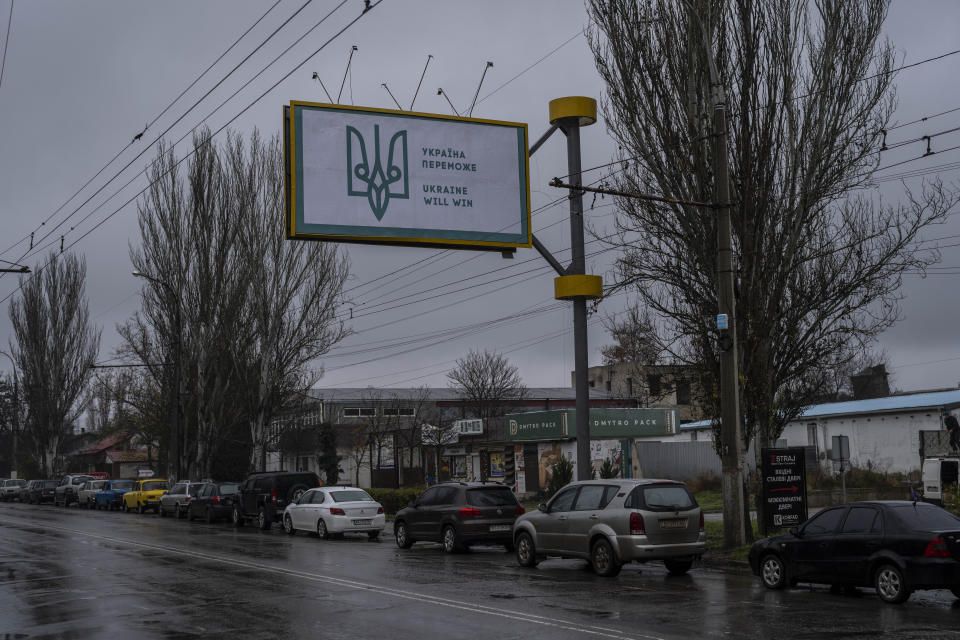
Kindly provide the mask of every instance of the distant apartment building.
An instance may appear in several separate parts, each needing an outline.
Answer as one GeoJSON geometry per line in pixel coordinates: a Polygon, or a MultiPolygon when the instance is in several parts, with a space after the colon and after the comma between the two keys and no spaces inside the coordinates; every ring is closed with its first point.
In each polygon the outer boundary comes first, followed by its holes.
{"type": "MultiPolygon", "coordinates": [[[[697,399],[701,396],[696,385],[696,377],[693,368],[685,365],[642,365],[631,362],[596,366],[588,368],[588,383],[591,389],[605,392],[614,398],[634,400],[634,407],[653,407],[675,409],[678,421],[682,424],[703,419],[704,413],[697,399]]],[[[571,372],[571,387],[575,384],[574,372],[571,372]]]]}

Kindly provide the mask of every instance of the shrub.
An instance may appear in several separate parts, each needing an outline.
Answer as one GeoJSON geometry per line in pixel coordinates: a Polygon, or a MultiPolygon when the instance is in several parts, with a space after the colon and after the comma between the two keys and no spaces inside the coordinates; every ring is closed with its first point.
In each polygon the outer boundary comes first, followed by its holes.
{"type": "Polygon", "coordinates": [[[562,455],[550,468],[550,477],[548,483],[546,494],[547,500],[554,495],[554,494],[573,480],[573,465],[571,461],[562,455]]]}
{"type": "Polygon", "coordinates": [[[419,497],[425,489],[425,487],[415,487],[411,488],[392,489],[374,488],[365,489],[374,499],[382,505],[386,514],[394,515],[401,509],[407,506],[410,501],[419,497]]]}
{"type": "Polygon", "coordinates": [[[620,471],[619,466],[614,465],[610,459],[605,459],[602,464],[599,471],[600,477],[602,479],[612,479],[618,477],[620,471]]]}

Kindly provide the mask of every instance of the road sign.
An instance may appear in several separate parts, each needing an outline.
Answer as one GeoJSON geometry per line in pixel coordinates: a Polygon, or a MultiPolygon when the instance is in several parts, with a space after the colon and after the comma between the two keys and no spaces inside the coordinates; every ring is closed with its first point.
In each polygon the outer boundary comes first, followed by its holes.
{"type": "Polygon", "coordinates": [[[765,529],[793,527],[802,523],[807,519],[807,501],[804,448],[800,447],[762,449],[762,495],[764,522],[765,529]]]}
{"type": "Polygon", "coordinates": [[[288,115],[285,140],[287,237],[378,244],[420,245],[498,250],[533,246],[530,224],[529,163],[526,124],[388,110],[292,101],[285,111],[288,115]]]}

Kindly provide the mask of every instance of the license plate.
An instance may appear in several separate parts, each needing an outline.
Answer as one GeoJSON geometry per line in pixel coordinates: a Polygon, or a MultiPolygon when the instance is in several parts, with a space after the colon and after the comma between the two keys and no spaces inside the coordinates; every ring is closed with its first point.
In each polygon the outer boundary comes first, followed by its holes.
{"type": "Polygon", "coordinates": [[[372,521],[369,519],[354,519],[353,521],[353,525],[356,526],[366,526],[370,525],[372,521]]]}
{"type": "Polygon", "coordinates": [[[661,529],[686,529],[688,525],[688,521],[685,517],[680,519],[673,519],[661,520],[659,521],[661,529]]]}
{"type": "Polygon", "coordinates": [[[511,527],[510,525],[490,525],[490,532],[497,532],[510,531],[511,527]]]}

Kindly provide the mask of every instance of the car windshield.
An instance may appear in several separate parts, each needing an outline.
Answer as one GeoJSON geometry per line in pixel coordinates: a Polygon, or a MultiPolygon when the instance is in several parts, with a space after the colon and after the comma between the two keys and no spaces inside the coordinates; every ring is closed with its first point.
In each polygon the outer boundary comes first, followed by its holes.
{"type": "Polygon", "coordinates": [[[145,491],[168,490],[168,483],[165,481],[151,481],[143,483],[143,487],[142,490],[145,491]]]}
{"type": "Polygon", "coordinates": [[[219,487],[221,495],[233,495],[238,493],[239,488],[239,484],[224,484],[219,487]]]}
{"type": "Polygon", "coordinates": [[[355,490],[346,490],[329,492],[335,502],[371,501],[374,499],[369,494],[362,490],[357,489],[355,490]]]}
{"type": "Polygon", "coordinates": [[[110,488],[116,490],[127,490],[131,489],[133,485],[133,481],[115,481],[111,484],[110,488]]]}
{"type": "Polygon", "coordinates": [[[892,508],[893,514],[907,530],[932,532],[947,530],[960,530],[960,518],[935,505],[922,504],[897,506],[892,508]]]}
{"type": "Polygon", "coordinates": [[[195,483],[190,485],[188,491],[190,496],[196,497],[200,490],[206,485],[199,483],[195,483]]]}
{"type": "Polygon", "coordinates": [[[58,482],[54,480],[46,480],[48,481],[44,481],[44,485],[42,485],[46,488],[54,488],[58,486],[58,482]]]}
{"type": "Polygon", "coordinates": [[[500,488],[488,488],[468,489],[466,493],[466,504],[473,506],[494,506],[515,505],[517,502],[515,497],[511,490],[505,487],[500,488]]]}
{"type": "Polygon", "coordinates": [[[681,510],[690,509],[696,506],[696,504],[685,487],[681,485],[651,485],[643,487],[644,502],[647,508],[653,510],[681,510]]]}

